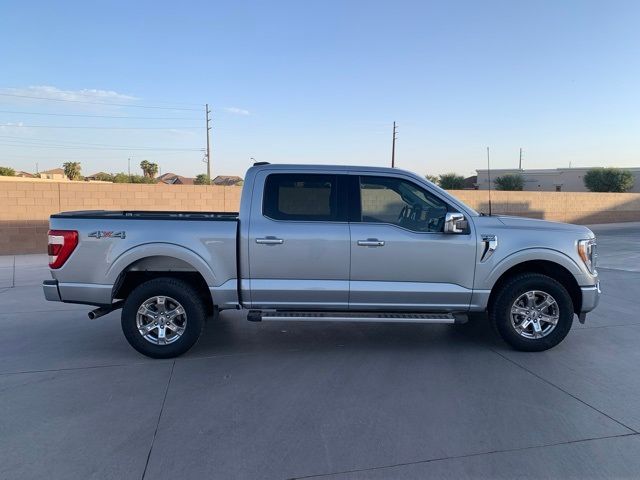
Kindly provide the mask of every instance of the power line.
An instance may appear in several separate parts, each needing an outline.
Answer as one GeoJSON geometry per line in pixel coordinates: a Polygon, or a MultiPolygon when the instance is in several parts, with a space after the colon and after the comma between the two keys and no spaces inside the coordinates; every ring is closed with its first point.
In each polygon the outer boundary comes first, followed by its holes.
{"type": "MultiPolygon", "coordinates": [[[[91,98],[98,99],[104,98],[103,92],[95,90],[68,91],[60,90],[56,93],[60,93],[70,95],[78,95],[91,98]]],[[[152,102],[166,106],[189,106],[202,107],[203,104],[199,103],[189,102],[152,102]]],[[[125,95],[118,95],[122,98],[126,98],[132,101],[139,99],[133,96],[125,95]]],[[[16,89],[6,88],[4,91],[19,91],[16,89]]],[[[114,92],[105,92],[108,93],[116,93],[114,92]]]]}
{"type": "Polygon", "coordinates": [[[118,145],[68,141],[59,141],[49,142],[45,139],[26,139],[10,136],[0,135],[0,141],[13,144],[13,146],[24,146],[45,147],[49,146],[56,147],[72,147],[92,149],[91,147],[103,147],[107,149],[139,149],[159,151],[165,150],[176,151],[195,151],[200,152],[204,150],[201,148],[182,148],[160,147],[149,147],[118,145]]]}
{"type": "MultiPolygon", "coordinates": [[[[100,153],[107,156],[94,156],[93,154],[87,159],[88,155],[85,155],[80,152],[68,152],[70,153],[59,156],[55,156],[32,153],[32,155],[0,153],[0,158],[19,158],[40,160],[44,159],[49,160],[81,160],[104,161],[113,160],[113,158],[119,154],[100,153]]],[[[148,156],[167,158],[184,158],[188,156],[191,158],[198,158],[194,155],[198,152],[189,152],[185,153],[175,152],[152,152],[148,156]]],[[[145,152],[144,155],[148,155],[145,152]]]]}
{"type": "MultiPolygon", "coordinates": [[[[78,95],[97,99],[104,98],[103,93],[116,93],[114,92],[101,92],[97,90],[66,91],[62,90],[58,90],[58,94],[59,93],[70,95],[78,95]]],[[[191,106],[201,107],[203,105],[200,103],[186,102],[153,102],[166,105],[166,106],[170,105],[191,106]]],[[[122,98],[127,98],[131,100],[137,100],[137,98],[132,96],[126,95],[118,95],[122,98]]],[[[5,91],[11,90],[14,91],[19,91],[16,89],[6,88],[5,91]]]]}
{"type": "Polygon", "coordinates": [[[81,100],[61,99],[18,94],[0,93],[0,96],[20,98],[24,98],[48,101],[63,102],[85,104],[113,106],[119,106],[131,108],[157,109],[168,110],[195,111],[200,111],[200,109],[192,108],[185,108],[158,106],[127,104],[119,103],[103,102],[87,101],[81,100]]]}
{"type": "MultiPolygon", "coordinates": [[[[99,147],[77,146],[53,145],[26,144],[22,143],[0,143],[0,146],[17,147],[43,148],[48,149],[53,148],[57,149],[74,150],[113,150],[134,151],[132,150],[141,151],[170,151],[181,152],[185,151],[198,152],[202,152],[202,149],[190,149],[168,148],[121,147],[99,147]]],[[[2,142],[10,142],[6,140],[2,142]]]]}
{"type": "Polygon", "coordinates": [[[28,125],[20,124],[16,125],[6,124],[0,124],[0,127],[30,128],[40,128],[63,129],[99,129],[122,130],[178,130],[176,129],[185,130],[199,129],[200,127],[191,126],[169,127],[117,127],[95,126],[67,126],[45,125],[28,125]]]}
{"type": "Polygon", "coordinates": [[[34,112],[16,111],[0,110],[0,113],[18,114],[25,115],[35,115],[50,116],[71,117],[96,118],[123,119],[152,120],[199,120],[199,118],[191,117],[158,117],[136,116],[120,116],[102,115],[80,114],[45,113],[43,112],[34,112]]]}
{"type": "Polygon", "coordinates": [[[71,140],[62,140],[43,138],[30,138],[20,137],[8,135],[0,135],[0,138],[9,139],[12,141],[29,142],[45,143],[50,141],[55,144],[70,145],[72,146],[79,145],[115,147],[119,147],[128,148],[128,146],[99,143],[75,141],[71,140]]]}

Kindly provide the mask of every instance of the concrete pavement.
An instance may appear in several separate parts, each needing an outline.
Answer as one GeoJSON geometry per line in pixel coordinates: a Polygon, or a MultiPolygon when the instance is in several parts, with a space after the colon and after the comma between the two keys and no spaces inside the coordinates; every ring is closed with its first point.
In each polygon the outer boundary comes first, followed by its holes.
{"type": "Polygon", "coordinates": [[[172,478],[269,479],[303,478],[368,479],[471,478],[637,478],[640,467],[640,320],[635,313],[640,285],[640,224],[597,226],[603,294],[601,304],[583,326],[577,323],[563,344],[549,351],[535,354],[512,351],[492,334],[484,318],[461,331],[447,326],[399,325],[249,323],[238,312],[224,313],[218,323],[209,322],[204,337],[190,353],[174,361],[149,360],[130,348],[120,332],[119,311],[92,322],[85,316],[90,307],[45,302],[39,285],[48,275],[45,256],[19,256],[0,258],[0,440],[0,479],[61,478],[168,479],[172,478]]]}

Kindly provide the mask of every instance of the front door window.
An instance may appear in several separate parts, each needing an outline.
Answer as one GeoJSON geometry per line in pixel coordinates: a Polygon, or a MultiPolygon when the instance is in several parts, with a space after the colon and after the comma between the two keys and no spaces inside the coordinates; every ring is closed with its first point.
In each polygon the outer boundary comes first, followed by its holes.
{"type": "Polygon", "coordinates": [[[409,181],[390,177],[381,177],[363,176],[360,181],[362,222],[373,223],[384,223],[396,225],[417,232],[442,232],[447,211],[447,206],[443,201],[409,181]]]}

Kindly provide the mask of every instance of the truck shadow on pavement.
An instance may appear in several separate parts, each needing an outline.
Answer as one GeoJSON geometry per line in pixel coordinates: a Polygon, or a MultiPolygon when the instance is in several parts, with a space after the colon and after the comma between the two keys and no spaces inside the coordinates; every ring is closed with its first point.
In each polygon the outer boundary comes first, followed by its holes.
{"type": "Polygon", "coordinates": [[[370,323],[286,322],[252,323],[244,319],[244,315],[234,312],[230,314],[224,314],[217,320],[209,320],[201,338],[194,348],[182,358],[253,353],[273,353],[287,351],[332,351],[338,348],[378,351],[383,350],[433,350],[462,348],[466,350],[482,349],[498,347],[502,344],[484,314],[472,315],[468,324],[456,325],[414,324],[390,324],[370,323]]]}

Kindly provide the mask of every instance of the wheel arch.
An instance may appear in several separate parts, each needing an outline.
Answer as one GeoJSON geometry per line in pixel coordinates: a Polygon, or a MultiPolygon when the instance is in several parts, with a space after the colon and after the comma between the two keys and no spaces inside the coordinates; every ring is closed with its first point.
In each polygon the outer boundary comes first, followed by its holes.
{"type": "Polygon", "coordinates": [[[107,274],[112,285],[112,300],[126,298],[132,290],[142,283],[155,278],[168,277],[181,279],[193,287],[204,302],[209,314],[215,310],[209,286],[215,281],[215,276],[204,260],[193,252],[183,247],[168,244],[155,244],[147,245],[126,252],[115,261],[107,274]]]}
{"type": "Polygon", "coordinates": [[[138,262],[151,257],[157,257],[149,263],[148,267],[157,270],[163,265],[170,270],[174,269],[177,270],[186,266],[201,275],[207,285],[216,285],[216,276],[205,260],[197,253],[183,246],[169,243],[150,243],[137,246],[124,252],[112,261],[110,266],[105,275],[107,283],[111,284],[115,284],[119,276],[126,270],[138,262]]]}
{"type": "Polygon", "coordinates": [[[497,294],[505,283],[516,275],[523,273],[539,273],[554,279],[563,285],[567,290],[572,300],[574,312],[579,313],[581,308],[582,300],[582,292],[574,275],[566,266],[554,261],[543,259],[537,259],[535,260],[526,260],[511,266],[502,272],[495,282],[491,290],[488,302],[488,308],[491,308],[497,294]]]}

